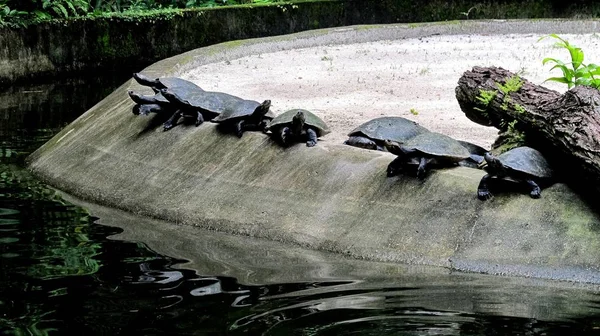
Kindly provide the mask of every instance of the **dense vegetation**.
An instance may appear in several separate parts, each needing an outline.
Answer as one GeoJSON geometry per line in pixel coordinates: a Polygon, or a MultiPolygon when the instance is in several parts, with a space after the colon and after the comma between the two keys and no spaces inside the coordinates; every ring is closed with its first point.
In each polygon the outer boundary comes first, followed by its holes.
{"type": "Polygon", "coordinates": [[[66,19],[74,17],[99,16],[110,15],[116,13],[134,13],[144,11],[164,11],[198,7],[211,7],[227,5],[279,2],[283,0],[0,0],[0,26],[22,26],[27,24],[56,19],[66,19]]]}

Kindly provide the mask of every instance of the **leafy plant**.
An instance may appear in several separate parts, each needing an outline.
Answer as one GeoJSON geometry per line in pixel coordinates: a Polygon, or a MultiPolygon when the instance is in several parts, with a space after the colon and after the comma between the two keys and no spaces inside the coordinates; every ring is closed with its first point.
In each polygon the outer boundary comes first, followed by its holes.
{"type": "Polygon", "coordinates": [[[502,110],[508,110],[508,104],[510,101],[510,92],[517,92],[521,87],[523,83],[522,79],[517,75],[515,75],[505,80],[505,84],[497,83],[496,84],[499,89],[503,94],[503,102],[501,106],[502,110]]]}
{"type": "Polygon", "coordinates": [[[555,65],[549,70],[560,69],[563,75],[562,77],[551,77],[545,80],[547,81],[553,81],[567,84],[569,89],[579,85],[591,86],[595,88],[600,88],[600,78],[596,78],[595,76],[600,76],[600,66],[591,63],[587,65],[583,63],[584,59],[584,53],[582,49],[571,44],[566,40],[555,34],[549,34],[549,35],[541,37],[538,42],[545,38],[551,37],[560,41],[555,43],[556,47],[567,49],[570,53],[571,61],[566,63],[558,59],[547,57],[542,60],[542,64],[551,63],[555,65]]]}

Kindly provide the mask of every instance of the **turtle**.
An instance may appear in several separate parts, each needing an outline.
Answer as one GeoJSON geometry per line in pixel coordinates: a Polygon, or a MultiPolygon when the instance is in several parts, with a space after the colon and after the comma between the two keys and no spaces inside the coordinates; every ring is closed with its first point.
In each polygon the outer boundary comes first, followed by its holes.
{"type": "Polygon", "coordinates": [[[473,168],[480,168],[480,166],[484,161],[484,155],[489,151],[478,145],[465,141],[461,140],[457,140],[460,144],[468,150],[470,154],[469,158],[459,162],[458,165],[473,168]]]}
{"type": "Polygon", "coordinates": [[[348,133],[349,139],[344,142],[344,144],[362,148],[383,151],[385,147],[383,143],[386,139],[400,143],[402,143],[415,136],[429,131],[415,122],[405,118],[400,117],[388,116],[373,119],[362,124],[348,133]]]}
{"type": "Polygon", "coordinates": [[[167,88],[159,91],[172,105],[175,109],[175,113],[164,124],[164,130],[166,131],[174,127],[177,121],[181,117],[194,117],[196,126],[207,120],[211,120],[224,112],[234,110],[245,104],[242,98],[221,92],[186,90],[184,89],[178,90],[167,88]]]}
{"type": "Polygon", "coordinates": [[[388,166],[387,171],[387,176],[390,177],[394,176],[401,172],[404,168],[417,166],[417,177],[421,180],[425,178],[429,167],[443,167],[456,165],[461,161],[467,159],[470,155],[469,151],[456,140],[446,135],[435,132],[425,132],[410,139],[403,144],[387,139],[384,142],[386,149],[397,156],[388,166]]]}
{"type": "Polygon", "coordinates": [[[492,197],[489,187],[489,182],[493,179],[501,183],[508,182],[515,182],[529,190],[530,198],[541,198],[541,189],[540,185],[546,185],[551,184],[554,175],[553,170],[541,152],[531,147],[523,146],[515,148],[496,156],[488,152],[484,156],[487,165],[484,169],[488,172],[482,178],[479,184],[477,192],[477,197],[481,200],[486,200],[492,197]]]}
{"type": "Polygon", "coordinates": [[[164,77],[160,78],[152,79],[139,73],[134,73],[133,76],[134,80],[141,85],[151,87],[155,93],[159,93],[160,89],[167,88],[178,90],[203,90],[192,82],[176,77],[164,77]]]}
{"type": "Polygon", "coordinates": [[[132,111],[134,115],[148,115],[150,112],[155,113],[160,113],[164,111],[169,112],[173,112],[169,101],[160,93],[160,89],[169,88],[181,91],[203,91],[199,86],[189,81],[175,77],[168,77],[152,79],[139,73],[134,73],[133,78],[141,85],[151,87],[155,94],[153,95],[143,95],[132,90],[128,90],[128,94],[133,101],[137,104],[132,111]]]}
{"type": "Polygon", "coordinates": [[[274,118],[274,114],[270,111],[271,101],[266,99],[262,104],[251,100],[241,100],[239,103],[231,105],[211,121],[219,123],[219,128],[225,132],[229,132],[233,131],[237,136],[241,138],[244,131],[264,131],[265,128],[268,122],[274,118]]]}
{"type": "Polygon", "coordinates": [[[330,133],[330,130],[323,120],[308,110],[300,109],[291,109],[275,117],[266,128],[277,141],[284,146],[289,146],[298,141],[306,141],[307,147],[314,147],[317,143],[317,138],[330,133]]]}

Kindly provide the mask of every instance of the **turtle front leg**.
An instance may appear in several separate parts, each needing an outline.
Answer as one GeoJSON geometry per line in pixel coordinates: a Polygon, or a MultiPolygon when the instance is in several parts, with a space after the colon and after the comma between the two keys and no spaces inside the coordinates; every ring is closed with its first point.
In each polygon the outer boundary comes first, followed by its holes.
{"type": "Polygon", "coordinates": [[[167,131],[174,127],[176,124],[178,120],[182,115],[182,111],[181,110],[177,110],[163,125],[163,131],[167,131]]]}
{"type": "Polygon", "coordinates": [[[403,159],[399,157],[397,157],[391,162],[390,163],[387,168],[387,177],[392,177],[398,175],[402,171],[403,165],[403,159]]]}
{"type": "Polygon", "coordinates": [[[484,201],[491,198],[493,196],[492,195],[489,189],[488,184],[489,179],[492,177],[490,174],[487,174],[482,177],[478,187],[477,194],[478,199],[484,201]]]}
{"type": "Polygon", "coordinates": [[[429,164],[433,161],[433,159],[424,157],[420,157],[419,165],[417,169],[417,177],[419,180],[423,180],[426,176],[428,171],[427,169],[429,164]]]}
{"type": "Polygon", "coordinates": [[[234,131],[237,137],[240,138],[243,136],[243,132],[246,130],[246,126],[250,126],[251,125],[246,125],[244,120],[240,120],[234,124],[234,131]]]}
{"type": "Polygon", "coordinates": [[[290,145],[291,141],[291,131],[289,127],[283,127],[279,132],[278,137],[282,145],[287,147],[288,146],[290,145]]]}
{"type": "Polygon", "coordinates": [[[537,183],[535,181],[531,180],[525,180],[525,182],[530,188],[530,197],[537,199],[541,197],[541,189],[537,183]]]}
{"type": "Polygon", "coordinates": [[[306,132],[308,141],[307,139],[306,146],[308,147],[312,147],[316,145],[318,140],[316,139],[318,138],[317,134],[314,129],[310,128],[308,128],[306,132]]]}
{"type": "Polygon", "coordinates": [[[205,121],[203,116],[201,112],[200,111],[196,111],[196,120],[195,125],[196,127],[203,123],[205,121]]]}

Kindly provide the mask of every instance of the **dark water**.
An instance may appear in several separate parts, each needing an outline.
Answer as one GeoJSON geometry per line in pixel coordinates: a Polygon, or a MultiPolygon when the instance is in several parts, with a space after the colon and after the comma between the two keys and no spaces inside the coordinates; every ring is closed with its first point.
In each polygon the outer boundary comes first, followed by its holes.
{"type": "Polygon", "coordinates": [[[11,335],[194,335],[226,334],[271,335],[600,335],[600,298],[595,287],[530,280],[450,273],[444,270],[416,270],[398,265],[366,263],[253,241],[236,242],[224,236],[186,234],[184,229],[171,230],[165,225],[148,228],[143,219],[96,218],[85,208],[66,202],[22,169],[25,156],[127,79],[110,77],[93,78],[60,85],[40,85],[12,88],[0,95],[0,332],[11,335]],[[159,253],[158,249],[189,256],[184,260],[159,253]],[[109,239],[117,233],[128,240],[109,239]],[[114,226],[98,225],[112,221],[114,226]]]}

